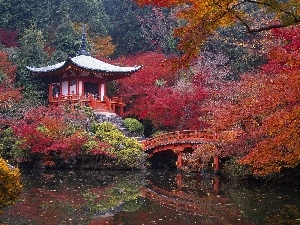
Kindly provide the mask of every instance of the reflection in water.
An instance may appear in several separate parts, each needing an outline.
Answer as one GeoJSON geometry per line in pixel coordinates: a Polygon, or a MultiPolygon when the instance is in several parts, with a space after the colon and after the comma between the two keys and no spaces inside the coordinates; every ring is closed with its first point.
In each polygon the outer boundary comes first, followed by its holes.
{"type": "Polygon", "coordinates": [[[26,224],[49,225],[57,224],[122,225],[154,224],[161,225],[208,224],[300,224],[300,198],[297,190],[291,187],[287,188],[264,186],[245,185],[220,182],[217,176],[205,174],[186,175],[168,171],[152,170],[145,172],[87,171],[47,171],[47,173],[35,171],[23,171],[23,182],[24,186],[20,200],[14,206],[4,209],[4,213],[0,216],[0,223],[12,225],[17,224],[26,224]]]}
{"type": "Polygon", "coordinates": [[[243,186],[233,183],[229,183],[223,186],[224,194],[230,198],[235,204],[237,204],[245,216],[245,218],[251,221],[256,224],[268,224],[272,225],[283,224],[300,225],[300,198],[299,191],[300,191],[298,186],[281,185],[263,184],[259,185],[255,184],[241,185],[243,186]]]}

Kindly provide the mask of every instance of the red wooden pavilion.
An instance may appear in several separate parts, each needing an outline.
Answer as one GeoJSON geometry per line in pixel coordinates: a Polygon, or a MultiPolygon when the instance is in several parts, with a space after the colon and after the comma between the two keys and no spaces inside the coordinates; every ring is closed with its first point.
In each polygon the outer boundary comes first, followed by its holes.
{"type": "Polygon", "coordinates": [[[48,100],[49,104],[59,104],[65,102],[78,103],[82,103],[91,107],[96,110],[101,111],[101,110],[105,111],[116,112],[117,107],[120,107],[119,114],[123,114],[123,108],[125,104],[123,103],[122,98],[116,97],[109,99],[106,94],[106,82],[124,78],[129,76],[140,69],[142,67],[140,66],[127,67],[114,65],[107,63],[92,57],[86,49],[86,35],[84,27],[82,33],[81,46],[79,51],[75,57],[69,57],[66,61],[43,67],[33,67],[27,66],[33,75],[42,76],[44,80],[48,82],[49,86],[48,95],[48,100]]]}

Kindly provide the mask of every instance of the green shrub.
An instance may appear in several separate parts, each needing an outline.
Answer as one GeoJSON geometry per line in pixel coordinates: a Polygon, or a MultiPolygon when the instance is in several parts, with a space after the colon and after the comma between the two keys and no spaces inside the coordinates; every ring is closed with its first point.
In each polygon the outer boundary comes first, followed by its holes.
{"type": "Polygon", "coordinates": [[[127,118],[124,120],[124,124],[126,128],[130,131],[130,133],[141,135],[145,134],[144,133],[144,128],[143,124],[138,121],[137,119],[133,118],[127,118]]]}
{"type": "Polygon", "coordinates": [[[18,196],[21,190],[22,186],[20,180],[20,173],[18,169],[17,168],[13,168],[8,165],[4,159],[0,158],[0,206],[0,210],[5,206],[9,205],[14,203],[18,196]]]}
{"type": "Polygon", "coordinates": [[[22,140],[19,140],[14,134],[12,128],[9,127],[8,129],[2,130],[2,132],[0,136],[0,156],[13,161],[17,159],[24,159],[29,157],[31,152],[22,150],[19,146],[22,144],[22,140]]]}
{"type": "Polygon", "coordinates": [[[1,130],[0,137],[0,156],[5,157],[3,156],[7,156],[7,155],[14,144],[16,140],[16,139],[13,134],[13,132],[11,128],[8,128],[4,130],[1,130]]]}
{"type": "Polygon", "coordinates": [[[168,131],[160,130],[155,131],[150,137],[153,138],[164,134],[168,133],[168,131]]]}
{"type": "Polygon", "coordinates": [[[129,138],[125,136],[122,132],[118,130],[117,126],[107,122],[101,123],[93,123],[91,126],[91,130],[96,133],[94,135],[102,141],[109,143],[113,147],[109,151],[116,156],[115,166],[118,168],[129,169],[138,168],[142,166],[144,158],[144,153],[143,153],[141,144],[134,138],[129,138]]]}

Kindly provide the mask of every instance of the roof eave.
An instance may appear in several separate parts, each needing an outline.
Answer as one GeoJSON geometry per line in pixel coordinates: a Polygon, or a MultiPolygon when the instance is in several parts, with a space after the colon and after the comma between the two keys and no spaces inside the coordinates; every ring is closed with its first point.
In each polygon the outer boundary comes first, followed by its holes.
{"type": "MultiPolygon", "coordinates": [[[[124,71],[116,71],[102,70],[87,68],[77,64],[72,61],[72,58],[68,58],[60,67],[45,71],[40,71],[34,70],[35,68],[27,66],[26,67],[33,75],[42,76],[46,76],[57,75],[60,73],[61,73],[69,68],[69,67],[74,68],[78,70],[83,70],[89,72],[98,74],[102,74],[106,77],[112,76],[123,77],[129,76],[132,74],[136,72],[142,68],[142,66],[136,66],[131,68],[133,68],[132,70],[124,71]]],[[[117,78],[120,79],[122,78],[117,78]]]]}

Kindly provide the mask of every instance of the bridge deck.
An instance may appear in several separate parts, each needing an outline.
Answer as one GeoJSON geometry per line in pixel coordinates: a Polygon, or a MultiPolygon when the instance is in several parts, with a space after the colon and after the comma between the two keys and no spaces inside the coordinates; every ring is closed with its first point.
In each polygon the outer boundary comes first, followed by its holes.
{"type": "Polygon", "coordinates": [[[146,151],[155,148],[159,146],[168,145],[181,144],[192,143],[190,144],[197,143],[201,143],[207,141],[211,142],[212,141],[216,141],[217,139],[217,135],[211,132],[198,130],[184,130],[182,131],[177,131],[163,134],[156,137],[145,140],[142,144],[143,144],[143,150],[146,151]]]}

